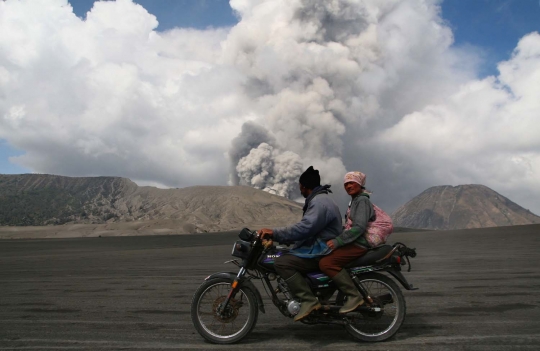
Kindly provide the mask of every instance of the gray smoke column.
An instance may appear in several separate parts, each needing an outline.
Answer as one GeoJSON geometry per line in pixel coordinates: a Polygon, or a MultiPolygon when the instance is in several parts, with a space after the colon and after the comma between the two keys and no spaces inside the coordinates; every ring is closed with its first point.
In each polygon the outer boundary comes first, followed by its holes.
{"type": "Polygon", "coordinates": [[[239,185],[240,179],[238,172],[237,174],[236,166],[240,160],[248,155],[252,149],[259,147],[263,143],[270,145],[275,145],[275,138],[269,134],[269,132],[262,126],[253,122],[247,122],[242,125],[241,133],[232,140],[231,147],[228,153],[231,164],[230,183],[232,185],[239,185]]]}
{"type": "MultiPolygon", "coordinates": [[[[341,159],[343,148],[342,138],[345,132],[345,124],[361,117],[366,104],[371,108],[372,100],[360,97],[359,84],[355,77],[362,72],[363,60],[377,54],[369,47],[359,50],[373,34],[367,30],[369,24],[364,3],[354,1],[328,1],[278,2],[251,3],[240,1],[230,1],[241,15],[243,20],[230,32],[225,49],[225,59],[248,75],[243,88],[252,101],[252,109],[258,117],[256,121],[265,127],[270,133],[251,145],[251,151],[241,157],[235,157],[238,147],[234,141],[230,160],[236,173],[231,175],[233,183],[246,184],[267,190],[274,189],[279,195],[290,196],[304,167],[310,165],[320,170],[324,182],[337,182],[344,175],[345,167],[341,159]],[[272,136],[271,143],[267,143],[268,135],[272,136]]],[[[244,127],[238,139],[244,140],[244,127]]]]}
{"type": "Polygon", "coordinates": [[[237,137],[233,139],[231,148],[229,151],[229,157],[232,166],[230,183],[234,185],[247,185],[282,196],[293,198],[298,197],[297,183],[303,167],[302,162],[299,155],[289,151],[281,151],[276,148],[276,143],[275,139],[264,127],[253,122],[247,122],[243,124],[241,132],[237,137]]]}
{"type": "Polygon", "coordinates": [[[303,171],[303,165],[299,155],[289,151],[283,152],[266,143],[261,143],[257,148],[251,149],[248,155],[240,159],[236,167],[240,185],[247,185],[282,196],[293,198],[297,198],[299,194],[298,187],[298,180],[303,171]]]}
{"type": "Polygon", "coordinates": [[[299,171],[284,172],[282,167],[294,165],[300,170],[312,165],[320,171],[322,183],[333,184],[337,190],[347,170],[360,170],[368,174],[370,188],[388,189],[387,198],[392,198],[395,190],[386,186],[396,167],[393,160],[389,161],[384,145],[376,144],[378,136],[406,115],[427,104],[438,102],[465,77],[451,68],[458,60],[446,49],[452,44],[452,34],[442,21],[438,21],[439,2],[435,0],[339,0],[259,1],[231,0],[231,5],[241,17],[241,21],[231,30],[224,45],[222,61],[244,73],[243,92],[249,97],[250,118],[265,128],[268,133],[257,142],[251,143],[251,151],[243,151],[242,157],[231,157],[231,177],[241,183],[264,189],[279,189],[278,193],[291,197],[289,189],[293,189],[293,178],[300,175],[299,171]]]}

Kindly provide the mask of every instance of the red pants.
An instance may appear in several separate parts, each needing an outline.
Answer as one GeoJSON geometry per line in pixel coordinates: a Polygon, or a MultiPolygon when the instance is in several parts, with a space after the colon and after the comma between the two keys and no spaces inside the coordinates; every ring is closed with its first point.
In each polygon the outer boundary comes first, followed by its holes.
{"type": "Polygon", "coordinates": [[[319,262],[319,266],[320,270],[331,278],[332,278],[336,275],[342,270],[344,266],[366,253],[367,249],[363,247],[353,244],[349,244],[338,248],[334,250],[328,255],[321,258],[319,262]]]}

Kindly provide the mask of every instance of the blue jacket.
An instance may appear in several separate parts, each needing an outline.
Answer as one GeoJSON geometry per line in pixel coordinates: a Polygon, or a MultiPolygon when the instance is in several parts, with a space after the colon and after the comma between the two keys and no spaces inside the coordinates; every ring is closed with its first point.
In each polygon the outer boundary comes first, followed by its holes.
{"type": "Polygon", "coordinates": [[[310,196],[306,199],[304,209],[304,214],[301,221],[291,226],[273,229],[273,239],[280,243],[296,243],[290,253],[296,256],[306,258],[313,258],[326,255],[331,251],[326,244],[327,241],[333,239],[342,233],[342,221],[340,212],[337,205],[328,193],[331,192],[329,184],[315,188],[310,196]]]}

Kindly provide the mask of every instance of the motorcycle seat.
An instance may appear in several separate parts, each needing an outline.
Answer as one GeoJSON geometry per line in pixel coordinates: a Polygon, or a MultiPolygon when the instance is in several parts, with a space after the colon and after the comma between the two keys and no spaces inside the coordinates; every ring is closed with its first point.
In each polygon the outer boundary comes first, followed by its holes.
{"type": "Polygon", "coordinates": [[[376,263],[387,256],[394,248],[390,245],[382,245],[368,250],[366,254],[356,259],[345,266],[345,268],[350,268],[362,266],[372,265],[376,263]]]}

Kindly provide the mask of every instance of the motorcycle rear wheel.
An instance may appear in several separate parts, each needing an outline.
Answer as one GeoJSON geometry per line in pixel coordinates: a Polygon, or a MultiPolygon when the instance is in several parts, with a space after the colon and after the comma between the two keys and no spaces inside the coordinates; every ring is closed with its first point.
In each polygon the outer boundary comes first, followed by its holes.
{"type": "Polygon", "coordinates": [[[226,298],[231,288],[232,279],[222,278],[217,278],[206,281],[198,288],[193,297],[191,305],[191,318],[195,328],[201,336],[210,342],[218,344],[230,344],[238,342],[251,332],[257,322],[258,314],[258,303],[256,298],[250,290],[240,287],[234,298],[230,300],[224,314],[220,315],[218,312],[226,298]]]}
{"type": "MultiPolygon", "coordinates": [[[[362,284],[374,301],[374,311],[359,310],[345,315],[349,322],[345,327],[351,336],[359,340],[373,342],[384,341],[394,336],[401,326],[404,320],[406,311],[406,305],[405,300],[401,291],[397,284],[391,279],[383,274],[375,273],[371,273],[358,276],[362,284]],[[376,311],[377,307],[380,311],[376,311]]],[[[336,304],[341,305],[345,302],[346,297],[343,293],[339,292],[336,298],[336,304]]]]}

